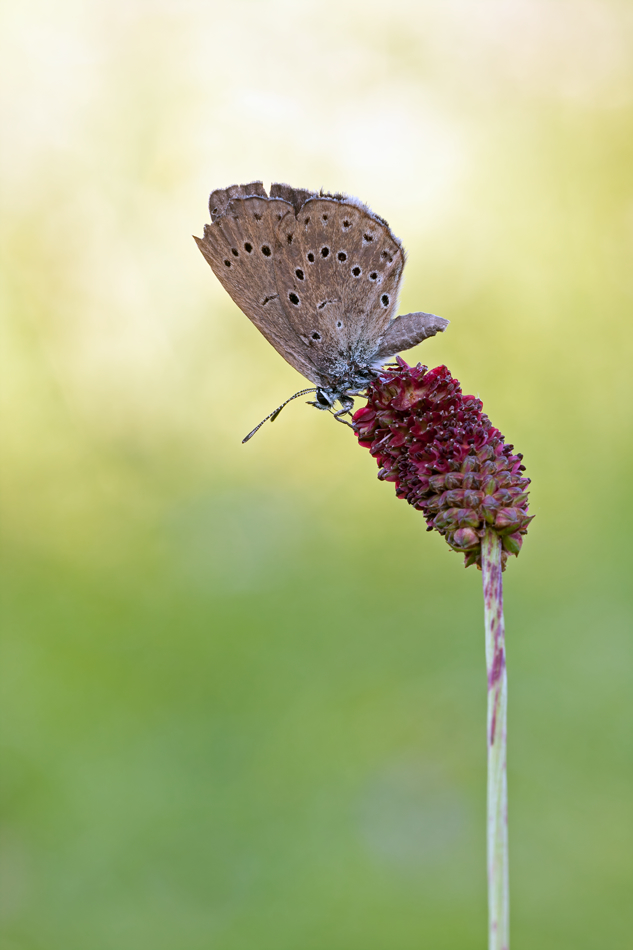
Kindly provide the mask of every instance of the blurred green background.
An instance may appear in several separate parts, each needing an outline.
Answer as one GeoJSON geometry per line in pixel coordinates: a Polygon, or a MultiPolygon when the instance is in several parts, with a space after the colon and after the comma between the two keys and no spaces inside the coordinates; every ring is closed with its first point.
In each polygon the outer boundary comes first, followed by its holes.
{"type": "Polygon", "coordinates": [[[3,581],[3,950],[482,950],[486,945],[485,836],[485,682],[480,575],[424,529],[423,519],[376,479],[376,465],[345,428],[297,402],[245,447],[239,440],[257,421],[303,384],[227,298],[190,238],[203,231],[210,189],[257,178],[356,194],[386,218],[409,250],[400,310],[426,309],[451,319],[450,331],[413,352],[409,360],[447,364],[526,458],[535,518],[521,556],[506,572],[509,685],[512,920],[514,950],[623,950],[630,947],[633,834],[631,601],[633,134],[633,6],[612,0],[495,0],[260,2],[28,0],[5,7],[2,24],[3,581]]]}

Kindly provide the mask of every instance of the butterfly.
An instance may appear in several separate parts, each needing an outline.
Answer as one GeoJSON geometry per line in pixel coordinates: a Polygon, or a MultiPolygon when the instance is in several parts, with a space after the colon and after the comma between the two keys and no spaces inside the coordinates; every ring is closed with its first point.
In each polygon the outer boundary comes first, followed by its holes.
{"type": "Polygon", "coordinates": [[[194,240],[227,293],[283,358],[316,386],[297,392],[268,416],[242,441],[248,441],[268,419],[274,420],[285,405],[303,394],[315,392],[314,407],[332,412],[339,421],[354,408],[353,396],[363,392],[387,359],[446,329],[448,320],[422,311],[395,316],[405,257],[404,249],[385,221],[356,198],[341,194],[318,193],[279,183],[272,184],[268,196],[261,181],[212,191],[209,201],[211,223],[204,226],[204,236],[194,240]],[[337,401],[341,408],[334,412],[337,401]]]}

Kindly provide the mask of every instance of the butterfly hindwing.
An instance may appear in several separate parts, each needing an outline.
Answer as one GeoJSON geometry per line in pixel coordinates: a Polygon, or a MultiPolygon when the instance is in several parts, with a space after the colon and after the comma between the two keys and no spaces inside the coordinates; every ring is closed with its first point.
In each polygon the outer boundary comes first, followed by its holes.
{"type": "Polygon", "coordinates": [[[404,260],[401,246],[384,222],[355,200],[342,197],[321,196],[308,199],[297,213],[288,213],[277,226],[276,231],[280,254],[275,264],[280,299],[288,317],[312,351],[312,360],[327,373],[333,362],[370,359],[389,324],[395,309],[404,260]]]}

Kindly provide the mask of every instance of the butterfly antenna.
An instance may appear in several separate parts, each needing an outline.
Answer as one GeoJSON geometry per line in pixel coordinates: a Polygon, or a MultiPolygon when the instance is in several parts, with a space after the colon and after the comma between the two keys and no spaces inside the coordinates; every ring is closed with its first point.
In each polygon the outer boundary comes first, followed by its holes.
{"type": "Polygon", "coordinates": [[[262,420],[242,441],[243,444],[250,440],[264,424],[267,420],[274,421],[285,406],[293,400],[303,395],[317,391],[317,387],[313,387],[298,392],[284,401],[281,405],[262,420]]]}

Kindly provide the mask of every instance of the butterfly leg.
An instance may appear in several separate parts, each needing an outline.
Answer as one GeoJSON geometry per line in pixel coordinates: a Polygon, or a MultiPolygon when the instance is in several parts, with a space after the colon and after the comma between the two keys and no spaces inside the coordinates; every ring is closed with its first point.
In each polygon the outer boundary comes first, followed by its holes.
{"type": "Polygon", "coordinates": [[[354,426],[351,423],[341,417],[349,412],[349,410],[341,410],[333,414],[335,420],[341,423],[346,425],[354,430],[354,426]]]}
{"type": "Polygon", "coordinates": [[[336,412],[333,412],[334,417],[337,421],[350,427],[354,429],[353,425],[342,417],[346,415],[351,415],[354,406],[354,402],[352,398],[346,395],[340,395],[339,400],[342,408],[336,412]]]}
{"type": "Polygon", "coordinates": [[[306,402],[307,405],[310,405],[320,410],[327,411],[331,411],[331,407],[328,405],[324,405],[320,402],[316,400],[311,400],[306,402]]]}

